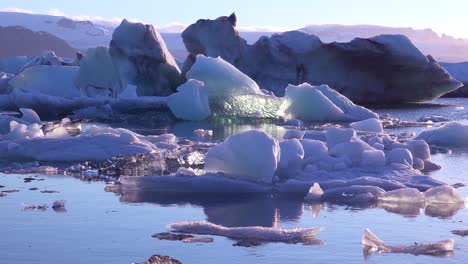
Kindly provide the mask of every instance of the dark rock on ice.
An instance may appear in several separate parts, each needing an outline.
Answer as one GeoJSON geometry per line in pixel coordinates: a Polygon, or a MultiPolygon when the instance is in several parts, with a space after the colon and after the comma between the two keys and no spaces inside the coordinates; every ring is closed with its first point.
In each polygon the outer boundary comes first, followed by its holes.
{"type": "Polygon", "coordinates": [[[453,234],[464,237],[467,236],[468,236],[468,230],[454,230],[450,232],[454,233],[453,234]]]}
{"type": "Polygon", "coordinates": [[[181,234],[172,233],[166,232],[162,232],[164,233],[158,233],[151,236],[160,240],[180,241],[181,241],[188,238],[192,238],[194,237],[193,235],[181,234]]]}
{"type": "Polygon", "coordinates": [[[183,263],[179,261],[168,256],[163,256],[155,254],[156,255],[151,256],[144,264],[181,264],[183,263]]]}

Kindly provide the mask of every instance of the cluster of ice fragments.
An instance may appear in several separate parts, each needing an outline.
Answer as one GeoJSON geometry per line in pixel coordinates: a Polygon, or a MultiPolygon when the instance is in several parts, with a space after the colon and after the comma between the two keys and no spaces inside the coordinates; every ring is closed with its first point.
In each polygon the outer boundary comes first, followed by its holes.
{"type": "Polygon", "coordinates": [[[7,115],[0,114],[0,160],[20,161],[97,161],[106,160],[115,156],[151,152],[157,149],[172,149],[178,146],[174,144],[175,136],[171,134],[167,134],[159,136],[143,136],[129,130],[121,128],[100,127],[93,124],[82,128],[79,121],[74,122],[67,118],[57,122],[42,122],[37,114],[32,109],[20,109],[23,114],[22,118],[18,118],[7,115]]]}
{"type": "Polygon", "coordinates": [[[386,202],[456,203],[463,203],[463,199],[453,188],[422,174],[424,172],[441,168],[431,161],[429,145],[423,140],[415,139],[402,142],[382,132],[367,132],[377,130],[376,119],[365,121],[358,126],[362,130],[357,133],[355,129],[331,127],[325,131],[306,131],[290,130],[285,133],[284,140],[279,141],[264,132],[253,130],[234,135],[209,150],[205,157],[205,174],[200,176],[162,177],[122,177],[121,182],[126,189],[149,189],[162,192],[178,190],[185,192],[210,194],[219,192],[232,193],[240,192],[245,193],[279,192],[287,194],[304,195],[308,201],[329,201],[351,203],[386,202]],[[223,191],[216,188],[223,181],[223,191]]]}

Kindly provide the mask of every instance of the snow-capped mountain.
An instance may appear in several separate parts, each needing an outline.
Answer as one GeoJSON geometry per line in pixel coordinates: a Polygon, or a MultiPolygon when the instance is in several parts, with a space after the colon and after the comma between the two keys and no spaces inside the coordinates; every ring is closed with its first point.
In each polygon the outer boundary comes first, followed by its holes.
{"type": "MultiPolygon", "coordinates": [[[[468,39],[458,39],[445,35],[440,36],[431,29],[418,30],[410,28],[405,28],[389,27],[369,25],[309,25],[301,29],[302,30],[317,36],[324,42],[347,42],[356,37],[367,38],[382,34],[401,34],[405,35],[425,54],[431,54],[437,61],[452,62],[468,61],[468,39]]],[[[119,25],[119,21],[79,21],[60,16],[7,12],[0,12],[0,26],[22,26],[35,31],[44,31],[56,36],[66,41],[73,47],[82,50],[91,47],[100,46],[107,46],[111,40],[113,30],[119,25]]],[[[187,53],[180,37],[180,32],[184,30],[186,25],[182,24],[174,23],[160,27],[156,27],[165,40],[168,47],[176,59],[180,61],[184,59],[187,53]]],[[[250,43],[254,43],[260,36],[273,34],[273,32],[267,32],[255,31],[240,28],[240,34],[250,43]]]]}
{"type": "Polygon", "coordinates": [[[368,38],[382,34],[401,34],[406,36],[425,54],[431,54],[437,61],[452,62],[468,61],[468,39],[458,39],[444,34],[440,37],[437,33],[430,29],[417,30],[409,27],[405,28],[401,27],[387,27],[371,25],[337,25],[331,24],[329,25],[309,25],[301,29],[301,30],[317,36],[324,42],[347,42],[357,37],[362,38],[368,38]]]}
{"type": "Polygon", "coordinates": [[[61,16],[57,16],[33,14],[9,12],[0,12],[0,26],[22,26],[36,32],[43,31],[56,36],[66,41],[74,48],[81,49],[103,45],[107,46],[111,38],[113,30],[118,24],[113,27],[110,25],[97,25],[89,21],[77,21],[61,16]]]}
{"type": "Polygon", "coordinates": [[[53,35],[43,31],[35,32],[22,26],[14,26],[4,27],[0,26],[0,58],[19,56],[36,56],[47,50],[53,50],[58,56],[72,58],[74,57],[77,50],[69,46],[69,44],[53,35]]]}

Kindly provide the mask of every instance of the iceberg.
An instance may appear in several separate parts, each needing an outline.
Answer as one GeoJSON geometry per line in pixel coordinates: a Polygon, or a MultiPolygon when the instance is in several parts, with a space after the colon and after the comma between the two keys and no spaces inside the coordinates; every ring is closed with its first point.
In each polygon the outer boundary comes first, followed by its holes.
{"type": "Polygon", "coordinates": [[[180,71],[174,59],[168,50],[164,41],[160,35],[152,25],[145,25],[141,23],[133,23],[124,19],[118,27],[114,30],[110,44],[109,51],[110,56],[122,79],[122,87],[126,87],[128,83],[137,86],[137,94],[140,96],[166,96],[174,92],[182,82],[180,71]]]}
{"type": "Polygon", "coordinates": [[[435,99],[462,86],[460,82],[454,79],[430,56],[424,56],[404,35],[381,35],[367,39],[358,38],[346,43],[324,43],[317,37],[302,31],[291,31],[262,37],[252,45],[247,44],[246,40],[241,37],[235,28],[237,19],[234,13],[230,16],[223,16],[213,20],[201,19],[184,30],[182,36],[186,48],[189,53],[184,65],[188,68],[196,55],[201,54],[212,57],[221,57],[257,82],[260,87],[274,92],[278,96],[283,96],[289,84],[298,85],[305,82],[314,85],[327,84],[354,102],[362,104],[418,102],[435,99]]]}
{"type": "Polygon", "coordinates": [[[424,194],[426,202],[430,204],[439,204],[437,203],[446,204],[454,204],[459,203],[463,204],[464,202],[464,198],[460,194],[456,192],[454,188],[448,185],[442,185],[444,186],[440,186],[427,190],[424,194]]]}
{"type": "Polygon", "coordinates": [[[205,157],[205,171],[210,172],[217,173],[219,172],[234,177],[255,182],[267,183],[271,184],[280,158],[280,147],[278,141],[269,135],[261,131],[252,130],[233,135],[229,137],[223,142],[209,149],[205,157]]]}
{"type": "Polygon", "coordinates": [[[178,118],[186,120],[203,120],[211,116],[211,111],[208,99],[208,92],[207,88],[204,83],[193,79],[188,80],[188,81],[177,88],[178,92],[173,94],[169,96],[167,102],[169,107],[174,115],[178,118]]]}
{"type": "Polygon", "coordinates": [[[187,78],[202,81],[207,92],[211,111],[214,116],[248,117],[263,118],[278,118],[278,110],[283,98],[263,94],[256,83],[246,75],[227,62],[220,58],[211,58],[199,55],[191,68],[186,74],[187,78]]]}
{"type": "Polygon", "coordinates": [[[390,191],[386,193],[378,198],[380,202],[381,201],[387,203],[423,203],[425,202],[425,198],[423,193],[422,193],[418,190],[414,188],[403,188],[391,191],[390,191]]]}
{"type": "Polygon", "coordinates": [[[80,61],[79,69],[76,78],[74,82],[76,86],[80,91],[82,96],[89,97],[117,97],[126,88],[122,82],[119,73],[113,63],[107,47],[101,47],[91,48],[87,50],[85,56],[80,61]]]}
{"type": "Polygon", "coordinates": [[[75,85],[74,80],[79,72],[79,67],[73,66],[54,66],[40,65],[38,66],[34,66],[26,69],[14,77],[9,81],[9,85],[16,90],[24,90],[42,93],[42,94],[66,98],[80,97],[80,92],[75,85]]]}

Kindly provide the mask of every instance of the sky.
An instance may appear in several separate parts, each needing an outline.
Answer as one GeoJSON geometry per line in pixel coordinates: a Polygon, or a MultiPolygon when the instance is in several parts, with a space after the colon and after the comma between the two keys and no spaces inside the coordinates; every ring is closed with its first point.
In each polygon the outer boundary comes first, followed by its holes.
{"type": "Polygon", "coordinates": [[[402,27],[412,27],[416,29],[431,28],[440,34],[444,33],[456,37],[468,38],[468,0],[318,0],[234,0],[230,1],[218,0],[126,0],[0,0],[0,10],[22,10],[34,13],[61,15],[90,19],[99,18],[120,20],[126,18],[153,24],[160,27],[173,23],[190,24],[201,18],[215,18],[222,15],[228,15],[235,11],[238,19],[238,27],[269,27],[281,29],[296,29],[308,24],[344,24],[348,25],[363,24],[402,27]]]}

